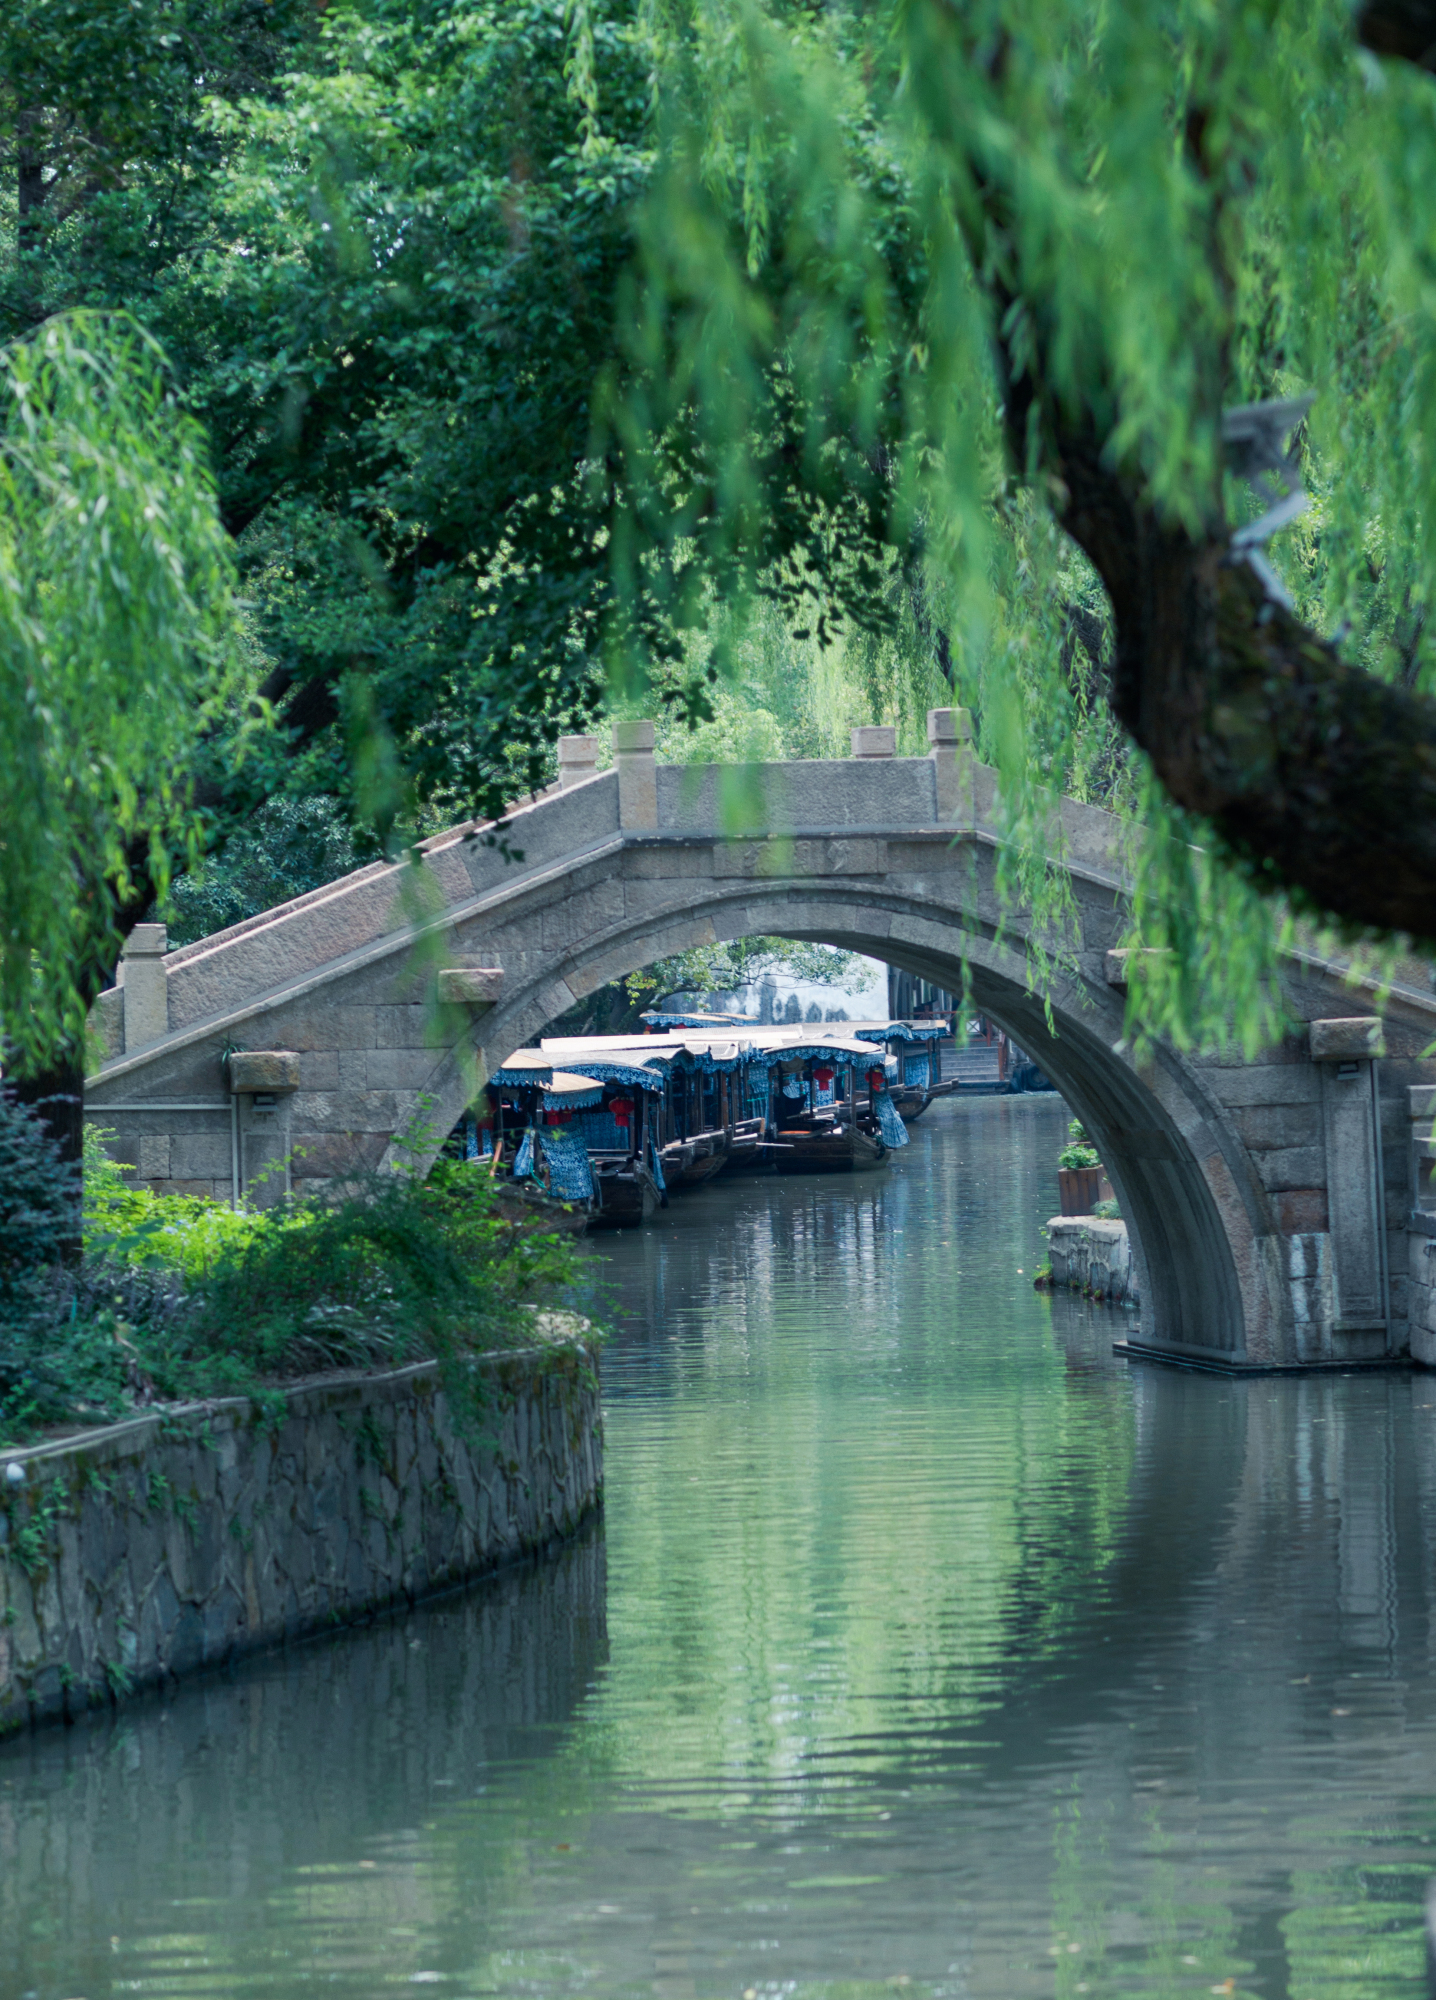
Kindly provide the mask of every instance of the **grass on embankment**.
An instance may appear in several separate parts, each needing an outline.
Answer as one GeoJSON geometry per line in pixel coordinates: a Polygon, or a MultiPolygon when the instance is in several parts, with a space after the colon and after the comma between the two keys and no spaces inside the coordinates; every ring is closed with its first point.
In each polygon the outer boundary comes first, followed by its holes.
{"type": "Polygon", "coordinates": [[[83,1256],[73,1258],[74,1201],[79,1185],[35,1120],[0,1097],[0,1447],[31,1441],[52,1431],[121,1418],[158,1403],[273,1390],[287,1379],[342,1368],[385,1368],[436,1357],[458,1405],[477,1405],[482,1386],[469,1358],[533,1340],[532,1307],[561,1300],[578,1275],[572,1237],[540,1234],[499,1216],[492,1180],[479,1169],[442,1159],[426,1180],[400,1171],[261,1210],[134,1189],[88,1134],[83,1181],[83,1256]]]}

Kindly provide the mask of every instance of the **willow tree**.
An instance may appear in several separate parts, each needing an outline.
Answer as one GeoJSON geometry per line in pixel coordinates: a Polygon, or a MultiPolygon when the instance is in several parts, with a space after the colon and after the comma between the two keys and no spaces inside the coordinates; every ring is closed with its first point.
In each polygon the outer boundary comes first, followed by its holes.
{"type": "MultiPolygon", "coordinates": [[[[1074,710],[1071,639],[1082,635],[1101,672],[1087,678],[1123,732],[1148,790],[1146,941],[1182,944],[1215,1019],[1250,1000],[1230,965],[1238,932],[1268,964],[1273,934],[1262,896],[1357,929],[1436,941],[1436,720],[1425,619],[1436,581],[1436,130],[1436,15],[1426,0],[1368,8],[1358,23],[1343,0],[1297,8],[1259,0],[902,0],[863,10],[706,0],[667,13],[654,68],[663,124],[658,166],[640,215],[641,263],[607,409],[621,659],[683,650],[673,636],[696,619],[715,580],[727,601],[762,593],[875,628],[892,615],[894,576],[919,575],[956,685],[982,698],[986,741],[1018,806],[1041,791],[1037,736],[1074,710]],[[1028,628],[1047,627],[1048,645],[1002,646],[1024,591],[1028,628]]],[[[592,146],[602,147],[602,77],[590,79],[592,146]]]]}
{"type": "Polygon", "coordinates": [[[121,936],[196,839],[191,790],[208,741],[222,722],[232,762],[244,725],[238,707],[229,545],[218,520],[203,433],[174,404],[159,351],[132,321],[81,315],[48,323],[31,339],[0,351],[0,1012],[6,1085],[37,1105],[72,1153],[78,1144],[87,1009],[112,975],[121,936]]]}

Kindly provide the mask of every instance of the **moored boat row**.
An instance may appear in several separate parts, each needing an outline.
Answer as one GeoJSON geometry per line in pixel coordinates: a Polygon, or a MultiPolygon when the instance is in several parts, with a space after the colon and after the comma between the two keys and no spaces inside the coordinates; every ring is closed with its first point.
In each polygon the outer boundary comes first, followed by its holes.
{"type": "Polygon", "coordinates": [[[590,1228],[640,1225],[675,1195],[724,1173],[860,1172],[881,1168],[908,1139],[903,1120],[920,1114],[940,1090],[935,1047],[947,1024],[875,1022],[761,1026],[714,1016],[645,1016],[646,1033],[626,1036],[544,1039],[537,1048],[519,1050],[491,1075],[479,1100],[451,1136],[451,1150],[489,1167],[515,1201],[564,1204],[590,1228]],[[924,1043],[919,1074],[911,1050],[924,1043]]]}

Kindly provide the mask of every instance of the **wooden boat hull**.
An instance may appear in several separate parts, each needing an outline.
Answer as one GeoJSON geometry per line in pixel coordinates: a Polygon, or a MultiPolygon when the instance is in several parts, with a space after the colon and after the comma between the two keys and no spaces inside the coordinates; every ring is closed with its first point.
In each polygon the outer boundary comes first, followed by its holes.
{"type": "Polygon", "coordinates": [[[611,1172],[598,1171],[596,1175],[600,1206],[589,1217],[589,1229],[594,1230],[641,1226],[649,1221],[659,1206],[659,1194],[652,1176],[644,1166],[631,1169],[624,1168],[611,1172]]]}
{"type": "Polygon", "coordinates": [[[664,1148],[661,1159],[665,1182],[670,1192],[682,1191],[704,1184],[723,1170],[728,1158],[727,1135],[720,1133],[709,1133],[688,1141],[676,1141],[664,1148]]]}
{"type": "Polygon", "coordinates": [[[537,1189],[530,1190],[522,1185],[500,1182],[497,1209],[502,1220],[536,1233],[553,1232],[582,1234],[595,1218],[587,1205],[560,1202],[537,1189]]]}
{"type": "Polygon", "coordinates": [[[891,1153],[881,1138],[851,1126],[840,1132],[817,1127],[780,1130],[774,1156],[778,1173],[863,1172],[886,1165],[891,1153]]]}

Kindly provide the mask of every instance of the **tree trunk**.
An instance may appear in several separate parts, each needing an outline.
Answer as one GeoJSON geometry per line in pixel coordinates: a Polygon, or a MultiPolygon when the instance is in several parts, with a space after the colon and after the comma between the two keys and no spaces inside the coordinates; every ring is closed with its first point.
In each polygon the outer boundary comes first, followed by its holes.
{"type": "MultiPolygon", "coordinates": [[[[78,1165],[83,1156],[83,1106],[84,1084],[83,1047],[68,1049],[43,1069],[19,1075],[7,1068],[4,1079],[6,1092],[17,1103],[35,1112],[58,1147],[63,1159],[78,1165]]],[[[71,1226],[66,1231],[62,1247],[66,1262],[78,1263],[82,1252],[82,1219],[78,1173],[71,1226]]]]}
{"type": "Polygon", "coordinates": [[[17,1103],[35,1112],[44,1124],[66,1160],[77,1161],[83,1154],[83,1118],[84,1070],[81,1052],[67,1050],[42,1070],[26,1074],[7,1070],[5,1080],[7,1090],[17,1103]]]}

